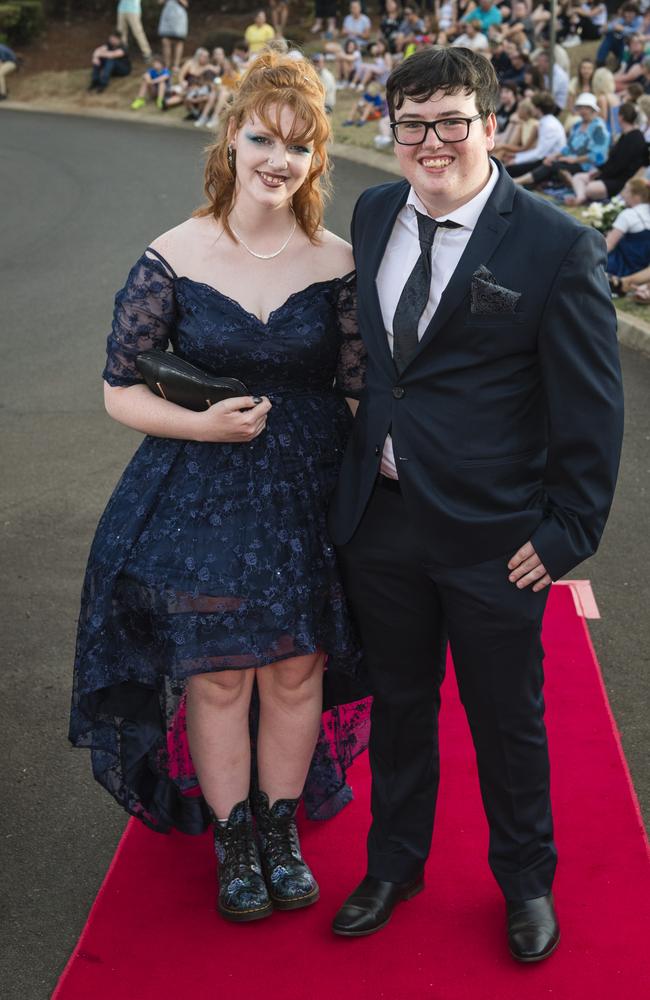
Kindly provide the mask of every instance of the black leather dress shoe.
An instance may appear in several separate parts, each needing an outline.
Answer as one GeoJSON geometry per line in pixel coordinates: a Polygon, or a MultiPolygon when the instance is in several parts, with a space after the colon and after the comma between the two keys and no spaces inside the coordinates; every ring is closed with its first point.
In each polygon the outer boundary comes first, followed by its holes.
{"type": "Polygon", "coordinates": [[[336,915],[332,925],[334,933],[345,936],[364,936],[376,932],[387,924],[397,903],[410,899],[424,888],[423,874],[406,883],[397,883],[380,880],[368,875],[348,898],[336,915]]]}
{"type": "Polygon", "coordinates": [[[507,915],[508,940],[510,951],[514,958],[521,962],[536,962],[544,960],[554,951],[560,941],[560,929],[554,907],[552,893],[547,895],[524,901],[506,901],[507,915]]]}

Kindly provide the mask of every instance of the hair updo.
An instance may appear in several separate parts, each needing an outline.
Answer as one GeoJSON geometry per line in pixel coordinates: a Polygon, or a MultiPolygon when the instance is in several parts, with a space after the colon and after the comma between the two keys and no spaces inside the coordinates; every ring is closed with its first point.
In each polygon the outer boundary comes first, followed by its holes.
{"type": "Polygon", "coordinates": [[[233,207],[236,190],[236,178],[228,163],[229,128],[238,130],[254,113],[268,129],[287,143],[310,143],[313,147],[313,155],[307,177],[292,199],[292,207],[298,224],[310,239],[315,242],[317,232],[321,228],[329,165],[327,147],[331,132],[324,104],[324,89],[312,65],[304,59],[293,59],[273,51],[264,51],[245,72],[221,121],[215,143],[209,147],[204,175],[204,190],[209,202],[194,213],[198,216],[212,216],[221,223],[228,234],[234,238],[227,219],[233,207]],[[280,129],[280,113],[288,107],[294,116],[291,133],[285,136],[280,129]]]}

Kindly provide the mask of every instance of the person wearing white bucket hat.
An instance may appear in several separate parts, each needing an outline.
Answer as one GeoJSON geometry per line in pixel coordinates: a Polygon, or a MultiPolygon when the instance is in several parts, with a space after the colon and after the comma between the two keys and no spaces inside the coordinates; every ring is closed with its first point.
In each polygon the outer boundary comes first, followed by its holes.
{"type": "Polygon", "coordinates": [[[562,183],[567,179],[563,175],[570,175],[589,171],[602,165],[607,158],[610,142],[608,130],[599,113],[599,107],[596,96],[588,91],[577,96],[574,107],[581,120],[573,125],[569,133],[566,144],[560,152],[546,157],[541,164],[522,176],[515,178],[515,184],[532,187],[548,181],[562,183]]]}
{"type": "Polygon", "coordinates": [[[581,107],[586,107],[590,108],[597,113],[599,113],[599,106],[596,98],[594,94],[589,92],[584,92],[579,94],[574,103],[574,107],[577,109],[581,107]]]}

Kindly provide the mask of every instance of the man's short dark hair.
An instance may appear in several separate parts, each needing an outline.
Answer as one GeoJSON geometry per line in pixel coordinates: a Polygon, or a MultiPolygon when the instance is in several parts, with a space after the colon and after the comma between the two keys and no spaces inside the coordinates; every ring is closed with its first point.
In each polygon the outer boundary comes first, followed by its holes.
{"type": "Polygon", "coordinates": [[[437,90],[449,94],[462,93],[468,96],[475,94],[477,110],[485,118],[496,111],[498,104],[499,86],[495,71],[487,58],[465,47],[445,47],[436,46],[417,52],[400,63],[387,79],[386,94],[391,120],[407,98],[419,103],[426,103],[437,90]]]}
{"type": "Polygon", "coordinates": [[[623,102],[618,109],[618,116],[620,119],[628,124],[633,124],[637,122],[638,114],[638,109],[634,103],[630,102],[623,102]]]}
{"type": "Polygon", "coordinates": [[[542,91],[533,95],[531,99],[534,106],[541,110],[543,115],[551,114],[555,114],[557,107],[554,97],[550,92],[542,91]]]}

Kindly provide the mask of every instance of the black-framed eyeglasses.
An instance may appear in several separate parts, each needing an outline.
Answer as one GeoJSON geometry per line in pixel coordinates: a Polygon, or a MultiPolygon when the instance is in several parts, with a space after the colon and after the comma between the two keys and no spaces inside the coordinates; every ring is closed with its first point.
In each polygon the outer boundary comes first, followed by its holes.
{"type": "Polygon", "coordinates": [[[432,129],[440,142],[447,143],[453,143],[465,141],[468,137],[471,123],[483,117],[481,112],[469,118],[461,117],[444,118],[435,121],[405,120],[390,123],[396,143],[404,145],[417,145],[424,142],[429,130],[432,129]]]}

